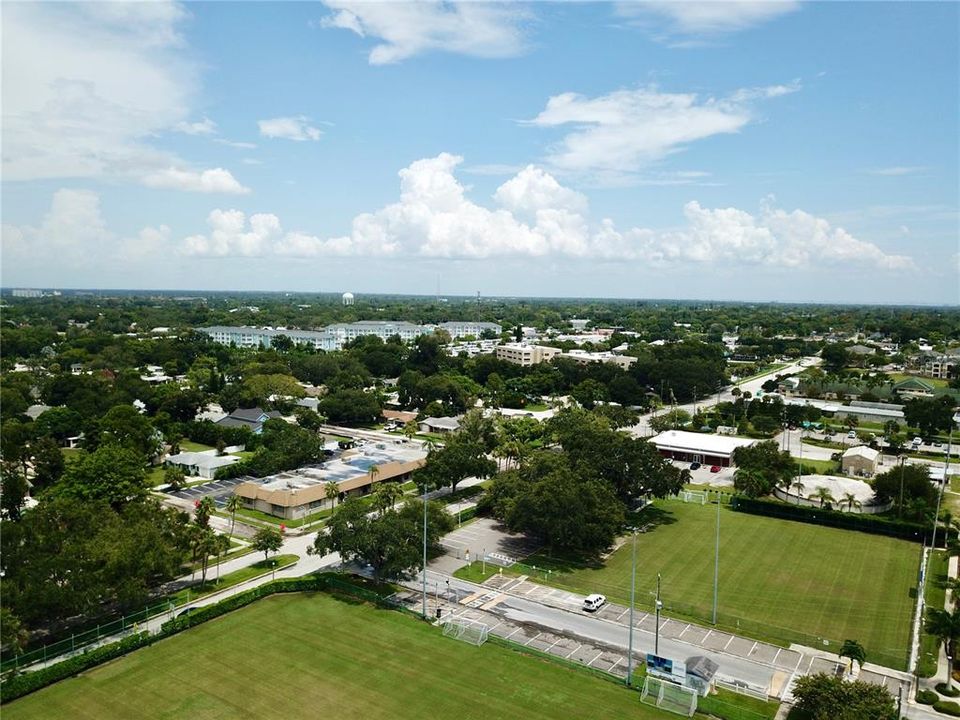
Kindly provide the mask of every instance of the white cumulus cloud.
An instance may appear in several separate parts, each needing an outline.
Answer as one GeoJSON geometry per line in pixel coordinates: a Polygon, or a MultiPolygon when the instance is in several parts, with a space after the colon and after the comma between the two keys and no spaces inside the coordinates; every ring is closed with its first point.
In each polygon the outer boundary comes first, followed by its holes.
{"type": "Polygon", "coordinates": [[[356,215],[348,235],[325,238],[301,231],[285,232],[275,214],[259,214],[249,217],[237,210],[214,210],[209,217],[210,232],[185,238],[180,251],[192,255],[223,256],[279,255],[309,257],[325,256],[416,257],[475,259],[498,257],[564,257],[662,264],[793,267],[847,266],[852,263],[891,271],[913,269],[913,261],[906,256],[887,253],[877,245],[856,238],[842,228],[801,210],[788,212],[764,202],[758,215],[736,208],[704,208],[694,200],[684,205],[685,226],[667,231],[638,227],[619,229],[613,219],[589,220],[587,197],[561,183],[541,168],[528,166],[497,188],[489,206],[472,201],[454,173],[463,158],[444,152],[436,157],[418,160],[400,171],[400,199],[376,211],[356,215]]]}
{"type": "Polygon", "coordinates": [[[800,4],[793,0],[634,0],[618,3],[615,8],[620,17],[658,20],[666,24],[665,30],[674,33],[688,35],[715,35],[743,30],[763,23],[797,10],[800,4]]]}
{"type": "Polygon", "coordinates": [[[309,118],[302,116],[280,117],[258,121],[259,132],[263,137],[286,139],[296,141],[319,140],[322,134],[321,130],[308,124],[309,118]]]}
{"type": "Polygon", "coordinates": [[[6,269],[21,272],[43,272],[51,267],[75,269],[100,267],[106,262],[139,260],[157,253],[169,253],[171,230],[165,226],[143,228],[133,237],[124,237],[110,229],[102,214],[100,199],[97,193],[87,190],[60,189],[53,194],[50,208],[38,226],[4,224],[2,230],[2,252],[6,269]]]}
{"type": "Polygon", "coordinates": [[[425,52],[440,51],[484,58],[513,57],[523,52],[526,42],[522,24],[531,17],[527,11],[506,3],[454,2],[425,1],[417,2],[366,2],[362,0],[325,0],[325,4],[334,12],[320,21],[322,27],[348,30],[363,38],[372,37],[381,41],[369,53],[369,64],[378,65],[396,63],[425,52]]]}
{"type": "Polygon", "coordinates": [[[569,126],[573,129],[549,153],[547,160],[559,170],[617,177],[625,173],[632,173],[670,154],[678,152],[691,143],[720,134],[737,133],[754,119],[753,101],[777,97],[799,90],[799,83],[759,88],[743,88],[723,98],[701,97],[691,93],[665,93],[654,87],[618,91],[592,98],[570,92],[550,97],[544,110],[525,124],[548,128],[569,126]]]}
{"type": "Polygon", "coordinates": [[[210,193],[243,194],[249,193],[250,189],[242,185],[228,170],[221,168],[209,169],[200,171],[186,170],[170,167],[144,176],[143,183],[149,187],[163,189],[171,189],[191,192],[210,193]]]}
{"type": "Polygon", "coordinates": [[[202,120],[193,122],[185,121],[178,122],[174,127],[175,131],[191,135],[211,135],[217,132],[217,124],[205,116],[202,120]]]}

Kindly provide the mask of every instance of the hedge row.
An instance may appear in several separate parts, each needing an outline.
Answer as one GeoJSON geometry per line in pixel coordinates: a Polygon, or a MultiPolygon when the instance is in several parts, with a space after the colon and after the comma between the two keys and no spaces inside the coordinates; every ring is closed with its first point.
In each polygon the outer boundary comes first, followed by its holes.
{"type": "Polygon", "coordinates": [[[356,597],[380,604],[385,602],[383,598],[374,592],[334,575],[324,574],[320,575],[276,580],[227,598],[217,603],[192,610],[163,624],[159,633],[154,635],[144,632],[126,637],[117,642],[99,647],[38,670],[25,672],[4,679],[0,687],[0,703],[5,703],[82,672],[184,630],[245,606],[261,598],[277,593],[317,591],[344,592],[356,597]]]}
{"type": "Polygon", "coordinates": [[[38,670],[19,674],[5,680],[0,685],[0,703],[5,703],[77,674],[98,665],[124,655],[136,649],[149,645],[163,635],[152,636],[145,632],[128,636],[117,642],[99,647],[38,670]]]}
{"type": "MultiPolygon", "coordinates": [[[[932,533],[932,525],[893,519],[876,515],[864,515],[790,504],[773,500],[735,496],[731,502],[731,507],[737,511],[767,516],[894,537],[919,542],[929,541],[932,533]]],[[[956,531],[952,530],[946,532],[937,532],[938,547],[947,541],[946,535],[956,535],[956,531]]]]}

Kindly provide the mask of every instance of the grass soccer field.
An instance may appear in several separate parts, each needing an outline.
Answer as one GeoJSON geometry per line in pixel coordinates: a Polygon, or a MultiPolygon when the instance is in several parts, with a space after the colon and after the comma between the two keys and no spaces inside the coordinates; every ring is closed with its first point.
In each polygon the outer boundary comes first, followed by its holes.
{"type": "MultiPolygon", "coordinates": [[[[741,513],[722,508],[720,526],[719,625],[750,636],[782,643],[795,642],[823,647],[819,637],[830,640],[830,650],[847,638],[863,643],[869,660],[902,669],[906,666],[914,601],[911,597],[919,567],[921,545],[885,537],[741,513]]],[[[667,612],[709,622],[712,612],[715,546],[716,506],[666,500],[645,511],[660,524],[637,537],[637,606],[652,608],[658,571],[662,577],[662,598],[667,612]]],[[[629,542],[613,554],[601,568],[571,568],[537,555],[525,561],[540,568],[553,568],[549,583],[588,594],[596,591],[624,604],[629,601],[631,550],[629,542]]]]}
{"type": "Polygon", "coordinates": [[[489,643],[480,648],[443,637],[439,630],[397,612],[345,601],[319,593],[274,596],[189,630],[72,679],[68,679],[3,707],[4,720],[63,718],[79,719],[130,718],[187,718],[201,720],[268,717],[408,720],[428,718],[522,718],[526,720],[593,717],[667,720],[675,716],[641,705],[638,694],[579,670],[568,668],[489,643]]]}

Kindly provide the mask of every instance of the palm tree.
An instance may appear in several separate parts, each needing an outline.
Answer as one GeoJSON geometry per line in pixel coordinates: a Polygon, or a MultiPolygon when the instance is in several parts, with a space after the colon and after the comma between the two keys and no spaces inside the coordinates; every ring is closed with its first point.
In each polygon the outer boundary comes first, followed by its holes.
{"type": "Polygon", "coordinates": [[[854,640],[845,640],[839,653],[839,657],[844,658],[849,658],[850,662],[849,673],[853,671],[853,663],[855,662],[862,668],[866,658],[866,654],[865,650],[861,644],[854,640]]]}
{"type": "Polygon", "coordinates": [[[797,500],[797,504],[800,505],[801,495],[806,487],[805,483],[803,482],[801,477],[798,476],[794,482],[793,481],[793,486],[796,491],[797,500]]]}
{"type": "Polygon", "coordinates": [[[860,508],[862,504],[857,498],[855,494],[848,492],[843,497],[841,500],[841,507],[845,502],[848,506],[848,511],[852,511],[853,506],[860,508]]]}
{"type": "Polygon", "coordinates": [[[331,481],[325,484],[325,498],[331,502],[331,509],[334,505],[334,501],[338,499],[339,495],[339,485],[335,482],[331,481]]]}
{"type": "Polygon", "coordinates": [[[240,496],[233,493],[227,501],[225,507],[227,511],[231,513],[231,520],[230,535],[234,535],[236,513],[242,506],[242,500],[240,496]]]}
{"type": "Polygon", "coordinates": [[[215,505],[211,496],[205,496],[195,504],[195,521],[198,526],[205,528],[209,527],[209,519],[215,509],[215,505]]]}
{"type": "Polygon", "coordinates": [[[201,586],[204,585],[209,564],[209,556],[218,553],[218,546],[217,535],[210,529],[206,527],[200,527],[198,532],[194,537],[194,551],[201,563],[201,586]]]}
{"type": "Polygon", "coordinates": [[[378,465],[374,465],[370,467],[368,472],[371,479],[371,485],[377,482],[376,481],[377,476],[380,474],[380,469],[378,465]]]}
{"type": "Polygon", "coordinates": [[[230,551],[230,538],[225,535],[219,534],[215,536],[215,548],[217,559],[217,582],[219,582],[220,576],[220,566],[221,556],[230,551]]]}
{"type": "Polygon", "coordinates": [[[402,494],[402,492],[398,484],[394,482],[386,482],[379,485],[374,493],[374,505],[382,517],[390,508],[392,508],[402,494]]]}
{"type": "Polygon", "coordinates": [[[852,430],[859,426],[859,418],[854,415],[846,415],[844,423],[848,429],[852,430]]]}
{"type": "Polygon", "coordinates": [[[814,500],[819,500],[820,507],[822,508],[826,502],[832,503],[836,501],[828,488],[820,487],[813,494],[808,495],[808,499],[814,500]]]}
{"type": "Polygon", "coordinates": [[[788,496],[791,489],[797,481],[792,474],[781,479],[781,484],[788,496]]]}
{"type": "Polygon", "coordinates": [[[942,609],[930,608],[927,612],[924,628],[926,632],[937,637],[944,646],[949,657],[956,658],[956,644],[960,637],[960,611],[955,610],[951,612],[942,609]]]}

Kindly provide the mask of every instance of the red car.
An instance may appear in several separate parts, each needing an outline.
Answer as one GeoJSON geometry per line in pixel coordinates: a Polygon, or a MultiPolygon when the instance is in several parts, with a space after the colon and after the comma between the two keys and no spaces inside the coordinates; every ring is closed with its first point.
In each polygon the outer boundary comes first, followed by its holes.
{"type": "Polygon", "coordinates": [[[713,473],[719,473],[721,469],[721,467],[717,465],[713,465],[712,467],[711,465],[710,472],[713,473]]]}

